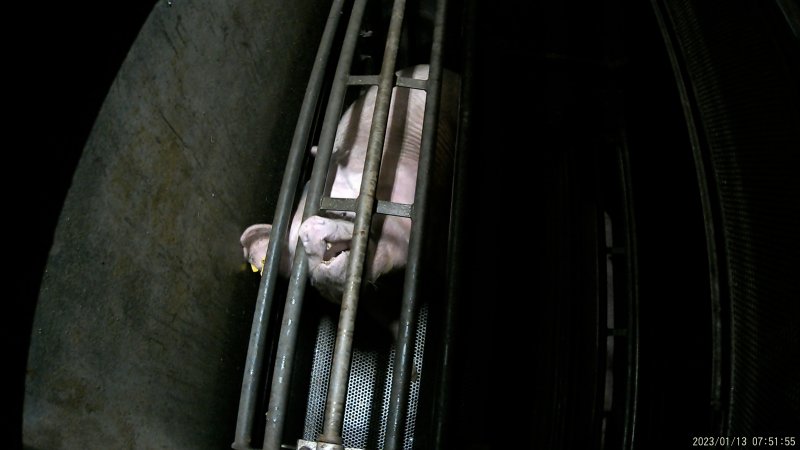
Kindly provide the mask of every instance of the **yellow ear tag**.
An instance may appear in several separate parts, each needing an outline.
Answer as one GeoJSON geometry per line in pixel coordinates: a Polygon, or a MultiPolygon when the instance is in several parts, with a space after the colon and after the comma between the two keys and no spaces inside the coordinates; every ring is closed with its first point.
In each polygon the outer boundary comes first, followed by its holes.
{"type": "MultiPolygon", "coordinates": [[[[255,265],[251,263],[250,265],[253,272],[259,272],[259,269],[255,265]]],[[[262,265],[262,269],[260,271],[260,275],[264,276],[263,275],[263,268],[265,264],[266,256],[261,261],[262,265]]]]}

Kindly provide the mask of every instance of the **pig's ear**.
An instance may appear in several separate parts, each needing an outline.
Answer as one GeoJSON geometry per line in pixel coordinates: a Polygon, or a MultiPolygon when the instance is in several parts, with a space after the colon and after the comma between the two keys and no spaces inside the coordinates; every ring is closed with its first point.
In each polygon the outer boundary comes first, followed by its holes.
{"type": "Polygon", "coordinates": [[[272,225],[267,224],[257,224],[249,227],[245,230],[240,239],[243,250],[244,257],[250,264],[254,272],[263,270],[264,262],[266,258],[267,248],[269,244],[272,225]]]}
{"type": "Polygon", "coordinates": [[[244,250],[244,258],[250,260],[250,256],[255,256],[254,253],[263,253],[262,257],[266,255],[269,242],[269,236],[272,231],[272,225],[268,224],[258,223],[247,227],[239,241],[242,245],[242,249],[244,250]]]}
{"type": "Polygon", "coordinates": [[[272,227],[270,224],[256,224],[247,228],[243,233],[240,239],[240,242],[245,252],[245,257],[249,257],[248,251],[254,243],[260,240],[268,240],[269,239],[272,227]]]}

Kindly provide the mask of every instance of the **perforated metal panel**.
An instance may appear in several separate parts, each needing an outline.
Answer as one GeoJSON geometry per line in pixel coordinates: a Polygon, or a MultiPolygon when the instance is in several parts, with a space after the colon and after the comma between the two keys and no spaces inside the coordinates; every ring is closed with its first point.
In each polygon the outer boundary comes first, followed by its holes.
{"type": "MultiPolygon", "coordinates": [[[[367,348],[356,340],[353,350],[352,367],[349,380],[344,420],[343,439],[346,447],[363,448],[382,448],[384,443],[395,352],[389,340],[376,348],[367,348]]],[[[324,314],[320,320],[313,352],[312,370],[303,438],[313,442],[322,430],[324,411],[336,333],[336,318],[324,314]]],[[[404,438],[404,449],[414,448],[414,433],[423,369],[423,355],[428,314],[427,306],[423,305],[417,313],[417,334],[415,339],[413,364],[414,370],[409,391],[410,393],[406,410],[406,428],[404,438]]]]}
{"type": "Polygon", "coordinates": [[[800,247],[797,237],[800,221],[797,149],[800,145],[798,97],[796,41],[792,41],[788,25],[770,9],[770,2],[714,4],[690,0],[666,2],[695,99],[701,135],[705,142],[712,181],[717,190],[719,224],[729,292],[728,319],[730,330],[730,414],[728,426],[732,436],[795,431],[800,413],[800,386],[797,382],[797,361],[800,336],[797,325],[798,310],[797,293],[800,288],[797,275],[800,247]]]}

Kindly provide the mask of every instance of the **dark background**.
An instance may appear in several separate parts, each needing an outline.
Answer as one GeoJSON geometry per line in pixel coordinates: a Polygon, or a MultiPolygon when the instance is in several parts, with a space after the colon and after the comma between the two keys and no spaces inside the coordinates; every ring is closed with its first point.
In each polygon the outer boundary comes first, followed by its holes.
{"type": "MultiPolygon", "coordinates": [[[[4,198],[11,200],[10,214],[6,209],[6,222],[13,225],[5,240],[13,245],[5,255],[12,286],[11,314],[5,313],[11,353],[12,439],[18,441],[30,329],[40,282],[62,204],[71,183],[72,175],[106,94],[133,41],[155,1],[126,1],[40,2],[17,6],[6,17],[10,25],[18,25],[11,33],[4,72],[12,77],[5,90],[12,101],[7,108],[6,137],[11,136],[6,153],[4,198]]],[[[565,124],[591,120],[586,117],[563,118],[553,105],[587,102],[586,98],[576,98],[573,87],[594,76],[590,74],[544,79],[520,70],[519,59],[550,53],[572,54],[599,35],[590,32],[605,11],[572,11],[554,6],[559,2],[541,2],[551,7],[519,6],[515,9],[485,8],[478,57],[485,63],[477,72],[484,94],[476,99],[480,106],[492,105],[499,114],[478,117],[487,129],[510,131],[498,140],[481,141],[483,153],[509,151],[518,156],[534,149],[511,137],[513,132],[543,131],[543,141],[579,148],[581,143],[565,124]],[[587,22],[570,30],[542,17],[568,19],[579,15],[587,22]],[[519,96],[498,98],[489,94],[496,86],[518,89],[519,96]],[[529,109],[527,117],[539,119],[535,125],[515,112],[521,103],[548,106],[529,109]],[[540,17],[534,26],[513,21],[520,17],[540,17]],[[570,94],[543,92],[543,84],[570,94]],[[521,45],[522,35],[542,44],[521,45]],[[539,83],[539,90],[524,89],[531,82],[539,83]]],[[[648,2],[620,1],[618,6],[627,13],[620,18],[620,34],[604,44],[623,48],[627,65],[620,79],[625,81],[624,109],[648,113],[628,116],[632,140],[639,150],[632,163],[637,167],[640,192],[661,193],[662,197],[644,197],[639,203],[643,221],[651,224],[650,233],[640,233],[644,245],[652,249],[686,247],[686,240],[662,241],[665,233],[699,243],[695,223],[679,234],[663,217],[664,208],[685,208],[675,198],[696,199],[694,174],[691,170],[680,173],[683,189],[668,195],[658,189],[672,181],[669,170],[692,168],[684,128],[679,127],[682,116],[669,63],[648,2]],[[681,154],[668,165],[663,161],[648,159],[646,154],[664,154],[670,150],[681,154]],[[667,136],[650,143],[649,136],[667,136]]],[[[652,344],[642,361],[643,369],[673,380],[697,380],[689,391],[672,385],[673,392],[644,384],[643,389],[661,392],[660,397],[649,396],[643,406],[654,413],[641,423],[681,443],[685,435],[673,433],[675,429],[700,434],[712,420],[702,416],[702,405],[674,400],[706,401],[707,377],[697,378],[694,369],[707,370],[706,345],[697,345],[689,355],[673,350],[673,360],[663,357],[676,343],[652,337],[652,344]]],[[[489,308],[475,307],[476,323],[490,315],[497,325],[490,341],[471,336],[474,345],[487,345],[482,358],[469,360],[475,375],[464,382],[463,392],[485,385],[498,368],[505,374],[506,384],[520,386],[533,381],[550,382],[545,373],[532,374],[515,367],[504,367],[502,359],[490,351],[494,343],[525,341],[532,333],[529,316],[506,317],[508,302],[519,301],[513,291],[532,283],[529,267],[499,265],[490,271],[476,269],[468,275],[496,281],[495,298],[489,308]]],[[[526,207],[532,200],[540,202],[548,187],[541,178],[535,186],[525,182],[531,176],[523,164],[508,165],[502,157],[475,163],[482,173],[490,172],[508,181],[502,188],[490,178],[474,185],[487,205],[509,196],[506,187],[517,194],[518,207],[526,207]],[[526,195],[536,188],[541,188],[532,196],[526,195]]],[[[489,416],[497,433],[509,436],[529,427],[545,410],[515,410],[518,399],[531,400],[541,393],[530,387],[519,392],[506,390],[507,397],[493,395],[486,389],[478,400],[505,414],[489,416]]],[[[682,287],[667,277],[662,284],[671,288],[648,294],[670,306],[684,289],[695,292],[705,286],[705,280],[685,276],[699,272],[685,269],[681,255],[669,252],[666,258],[645,265],[654,286],[678,266],[682,287]]],[[[511,257],[532,261],[525,255],[509,255],[508,248],[497,242],[483,242],[481,257],[501,261],[511,257]]],[[[664,319],[686,326],[678,308],[645,311],[654,322],[664,319]]],[[[459,422],[472,428],[472,436],[492,441],[490,430],[478,427],[486,417],[470,415],[459,422]]],[[[470,212],[477,220],[469,231],[480,240],[483,225],[496,226],[495,219],[478,211],[470,212]]],[[[539,233],[556,233],[562,223],[539,224],[539,233]]],[[[602,55],[610,49],[598,40],[593,56],[602,55]]],[[[541,305],[529,304],[517,310],[534,313],[541,305]]],[[[542,263],[537,277],[544,279],[551,269],[542,263]]],[[[515,244],[524,247],[528,236],[514,236],[515,244]]],[[[694,343],[686,337],[677,343],[689,349],[694,343]]],[[[539,69],[553,62],[533,61],[539,69]]],[[[556,428],[567,421],[541,424],[556,428]]],[[[693,263],[702,267],[704,259],[696,258],[693,263]]],[[[460,405],[468,416],[470,405],[460,405]]]]}
{"type": "Polygon", "coordinates": [[[12,439],[19,443],[25,369],[32,320],[40,282],[62,204],[70,185],[73,173],[99,110],[115,76],[139,30],[155,4],[154,0],[104,2],[91,0],[74,3],[52,1],[18,4],[5,17],[10,30],[8,55],[3,72],[13,80],[5,87],[12,104],[7,104],[6,136],[11,138],[4,166],[5,198],[11,201],[11,213],[6,209],[6,223],[12,225],[7,240],[11,245],[7,260],[11,269],[12,295],[11,314],[5,313],[6,327],[12,336],[4,341],[10,346],[12,383],[9,387],[12,400],[12,439]]]}
{"type": "MultiPolygon", "coordinates": [[[[590,11],[574,10],[553,1],[504,8],[482,6],[477,49],[478,66],[477,109],[495,114],[477,114],[480,151],[477,155],[481,181],[474,183],[475,199],[490,204],[505,198],[523,205],[532,197],[540,205],[545,191],[566,182],[546,175],[557,162],[540,149],[588,148],[587,143],[575,142],[582,126],[596,124],[601,114],[600,99],[591,97],[604,82],[605,72],[581,61],[626,58],[628,99],[634,99],[634,108],[647,111],[644,120],[666,114],[680,123],[681,117],[675,90],[653,90],[653,85],[671,87],[671,72],[649,5],[641,2],[606,2],[617,10],[606,10],[600,4],[590,11]],[[580,61],[573,68],[570,64],[540,60],[544,53],[572,56],[580,61]],[[617,17],[604,26],[620,29],[625,35],[606,35],[601,21],[593,20],[606,14],[617,17]],[[517,90],[518,96],[493,96],[501,79],[504,88],[517,90]],[[529,168],[524,163],[535,159],[541,172],[532,185],[529,168]],[[520,164],[508,165],[503,153],[519,158],[520,164]],[[584,110],[584,115],[569,117],[564,111],[584,110]],[[656,105],[674,107],[671,111],[658,110],[656,105]],[[497,158],[482,159],[486,153],[496,153],[497,158]],[[526,61],[528,70],[520,70],[520,60],[526,61]],[[546,71],[555,74],[545,79],[540,75],[546,71]],[[520,133],[533,136],[530,140],[519,138],[520,133]],[[599,108],[587,113],[586,105],[599,108]],[[531,22],[517,20],[525,17],[534,18],[531,22]],[[496,176],[507,181],[498,184],[496,176]]],[[[22,245],[21,275],[14,277],[19,286],[14,323],[15,409],[21,412],[27,351],[38,289],[61,208],[83,148],[112,81],[155,2],[151,1],[94,2],[40,4],[16,16],[26,18],[28,38],[20,43],[14,72],[22,76],[14,97],[19,100],[14,128],[20,138],[16,153],[23,157],[10,172],[24,175],[23,189],[14,189],[20,228],[12,242],[22,245]]],[[[514,320],[500,319],[509,305],[492,301],[491,314],[498,320],[490,341],[470,342],[471,348],[503,341],[524,341],[532,335],[532,317],[552,317],[552,311],[542,313],[533,302],[513,306],[520,313],[514,320]]],[[[494,272],[481,265],[470,275],[501,286],[510,278],[524,281],[532,275],[546,279],[554,276],[544,261],[541,265],[499,265],[494,272]]],[[[497,414],[495,431],[511,424],[523,430],[549,412],[531,409],[511,415],[497,414]]],[[[515,236],[516,245],[535,244],[548,231],[562,233],[567,222],[528,227],[528,235],[515,236]]],[[[513,408],[519,399],[534,396],[534,390],[528,388],[484,401],[499,410],[513,408]]],[[[504,373],[510,384],[531,387],[532,380],[548,384],[545,375],[512,370],[504,373]]],[[[492,241],[482,249],[486,258],[501,261],[508,257],[506,245],[492,241]]],[[[474,240],[481,240],[481,225],[492,226],[496,220],[479,211],[474,211],[472,234],[474,240]]],[[[659,141],[662,151],[675,144],[689,156],[685,142],[659,141]]],[[[467,358],[479,367],[494,367],[493,361],[467,358]]],[[[661,128],[646,131],[668,135],[670,126],[663,123],[661,128]]],[[[529,264],[541,260],[539,256],[523,257],[529,264]]],[[[491,359],[488,349],[476,353],[491,359]]],[[[663,172],[664,166],[652,168],[653,173],[663,172]]],[[[467,377],[464,388],[469,391],[471,378],[467,377]]],[[[489,396],[494,391],[478,389],[489,396]]],[[[498,294],[484,292],[482,298],[498,294]]],[[[13,428],[21,428],[18,418],[13,428]]]]}

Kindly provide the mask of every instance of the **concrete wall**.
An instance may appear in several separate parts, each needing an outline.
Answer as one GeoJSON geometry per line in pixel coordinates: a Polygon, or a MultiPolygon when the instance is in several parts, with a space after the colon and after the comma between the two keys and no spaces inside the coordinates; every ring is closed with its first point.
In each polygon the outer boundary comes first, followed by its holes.
{"type": "Polygon", "coordinates": [[[141,31],[109,93],[86,146],[63,209],[42,284],[33,329],[26,384],[23,435],[26,449],[158,448],[183,449],[226,448],[231,444],[257,279],[243,263],[238,237],[246,225],[271,219],[294,124],[329,5],[311,1],[177,0],[158,2],[141,31]]]}

